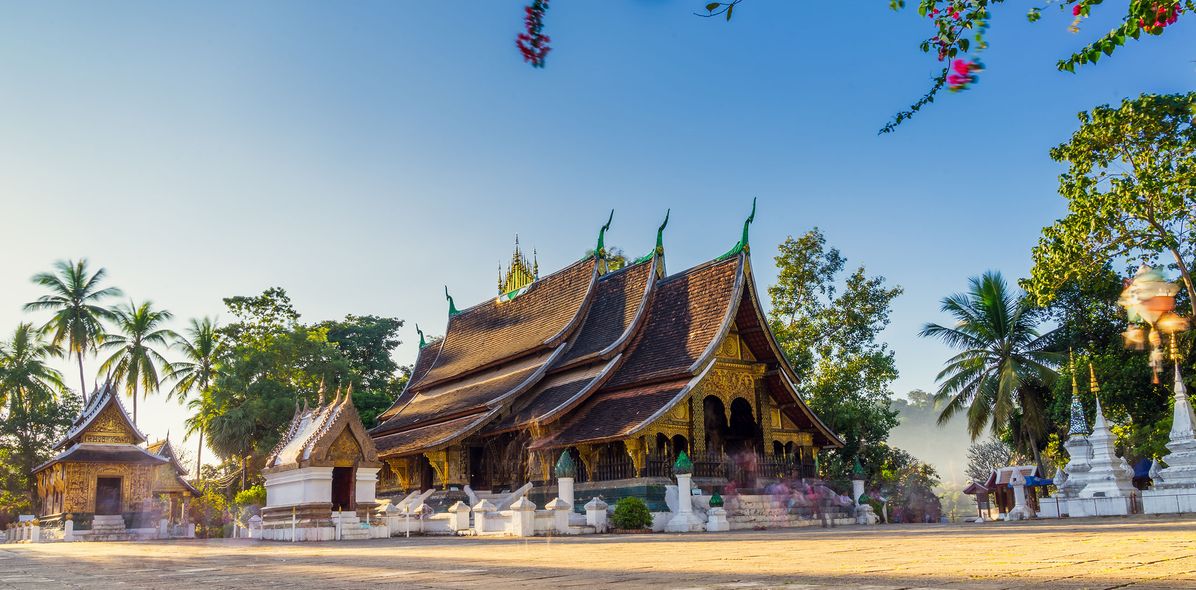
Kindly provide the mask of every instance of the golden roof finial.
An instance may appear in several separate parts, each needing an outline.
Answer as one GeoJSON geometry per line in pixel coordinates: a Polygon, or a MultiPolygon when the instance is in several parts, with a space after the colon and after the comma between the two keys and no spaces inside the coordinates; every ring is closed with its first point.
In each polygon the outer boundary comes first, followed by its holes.
{"type": "Polygon", "coordinates": [[[1094,397],[1099,397],[1100,388],[1094,370],[1094,365],[1089,361],[1090,383],[1090,390],[1094,397]]]}

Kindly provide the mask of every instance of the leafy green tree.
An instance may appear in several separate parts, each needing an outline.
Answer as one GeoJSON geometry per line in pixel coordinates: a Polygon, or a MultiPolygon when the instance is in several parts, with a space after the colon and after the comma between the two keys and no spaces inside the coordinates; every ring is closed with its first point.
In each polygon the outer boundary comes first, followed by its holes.
{"type": "MultiPolygon", "coordinates": [[[[838,284],[847,260],[836,249],[827,247],[824,235],[816,228],[797,238],[789,237],[780,246],[775,260],[779,272],[777,283],[768,289],[772,304],[769,316],[770,324],[784,353],[796,371],[798,382],[812,409],[845,440],[845,448],[832,454],[824,463],[829,473],[842,475],[849,472],[854,459],[865,447],[881,445],[897,422],[897,413],[889,407],[893,396],[888,386],[898,377],[893,352],[878,336],[888,324],[892,301],[903,291],[900,287],[887,287],[882,276],[869,277],[862,265],[838,284]]],[[[875,464],[882,458],[878,456],[869,457],[875,464]]]]}
{"type": "Polygon", "coordinates": [[[67,351],[77,357],[80,382],[80,400],[86,402],[86,387],[83,368],[83,358],[86,353],[95,351],[104,331],[101,321],[114,318],[112,311],[100,303],[105,299],[121,295],[121,291],[113,287],[101,288],[100,284],[106,277],[106,270],[102,268],[93,273],[89,272],[87,259],[75,261],[59,261],[54,264],[56,272],[36,274],[31,281],[51,292],[24,306],[25,311],[49,311],[54,314],[42,329],[53,332],[52,342],[56,345],[67,344],[67,351]]]}
{"type": "Polygon", "coordinates": [[[49,360],[63,356],[62,348],[50,342],[44,342],[42,333],[28,323],[20,323],[7,343],[0,343],[0,407],[8,403],[28,409],[33,405],[57,398],[68,389],[63,383],[61,373],[49,365],[49,360]]]}
{"type": "Polygon", "coordinates": [[[131,300],[127,306],[113,310],[113,322],[116,332],[105,334],[100,348],[113,353],[101,364],[100,375],[108,374],[117,383],[124,381],[125,390],[133,397],[133,423],[137,424],[138,410],[138,397],[158,391],[162,381],[160,370],[169,368],[169,362],[157,349],[166,350],[179,335],[162,326],[174,316],[167,310],[154,310],[152,302],[146,301],[137,306],[131,300]]]}
{"type": "Polygon", "coordinates": [[[995,469],[1012,465],[1021,465],[1026,459],[1012,447],[995,436],[983,441],[973,442],[968,448],[967,453],[968,463],[966,469],[966,476],[972,482],[984,484],[995,469]]]}
{"type": "Polygon", "coordinates": [[[400,368],[391,355],[401,342],[397,333],[403,325],[403,320],[368,315],[364,316],[347,315],[343,320],[322,322],[315,327],[326,331],[328,340],[337,347],[348,362],[353,374],[351,378],[354,386],[353,400],[366,428],[376,425],[377,417],[391,405],[406,383],[408,374],[400,368]]]}
{"type": "MultiPolygon", "coordinates": [[[[1068,280],[1058,289],[1045,311],[1047,320],[1059,327],[1054,331],[1058,343],[1054,349],[1073,349],[1081,400],[1088,416],[1094,416],[1095,402],[1089,391],[1089,364],[1099,382],[1103,411],[1118,435],[1123,454],[1130,460],[1165,455],[1172,414],[1170,383],[1153,384],[1147,354],[1124,347],[1122,334],[1128,327],[1125,315],[1117,301],[1123,286],[1120,276],[1107,264],[1068,280]]],[[[1062,440],[1067,437],[1070,414],[1071,386],[1071,368],[1064,365],[1052,390],[1053,397],[1049,410],[1056,438],[1062,440]]],[[[1188,348],[1180,346],[1181,354],[1188,348]]],[[[1187,356],[1180,363],[1188,363],[1187,356]]]]}
{"type": "Polygon", "coordinates": [[[1136,257],[1147,261],[1164,252],[1182,277],[1195,316],[1196,308],[1191,271],[1196,248],[1191,229],[1196,222],[1196,125],[1192,124],[1196,112],[1196,92],[1176,95],[1144,95],[1123,101],[1119,107],[1101,106],[1079,115],[1081,125],[1068,142],[1051,149],[1052,158],[1069,166],[1060,177],[1060,194],[1068,200],[1068,215],[1046,228],[1033,252],[1034,265],[1031,276],[1022,286],[1044,306],[1068,280],[1101,269],[1102,264],[1136,257]]]}
{"type": "Polygon", "coordinates": [[[62,356],[61,347],[45,341],[43,333],[28,323],[20,323],[9,341],[0,343],[0,447],[0,513],[11,511],[27,512],[35,508],[32,468],[49,458],[53,445],[73,419],[78,406],[62,401],[66,390],[60,373],[49,365],[49,360],[62,356]]]}
{"type": "MultiPolygon", "coordinates": [[[[10,404],[7,414],[0,422],[0,460],[0,464],[10,464],[13,468],[11,482],[0,481],[4,485],[8,486],[6,490],[0,490],[0,496],[4,496],[6,492],[14,497],[24,496],[34,509],[38,508],[34,491],[33,468],[49,459],[53,453],[53,445],[61,439],[80,411],[80,405],[74,397],[64,396],[60,398],[31,399],[25,404],[10,404]]],[[[0,467],[0,479],[4,478],[5,469],[0,467]]]]}
{"type": "Polygon", "coordinates": [[[248,481],[249,470],[258,468],[275,444],[299,405],[315,403],[322,383],[352,383],[352,368],[338,347],[329,341],[327,328],[311,328],[298,323],[299,315],[284,290],[275,288],[254,297],[234,297],[225,299],[226,306],[237,320],[217,330],[226,351],[204,402],[200,409],[211,412],[206,428],[212,450],[225,459],[236,458],[242,465],[242,488],[248,481]]]}
{"type": "Polygon", "coordinates": [[[1053,368],[1060,362],[1060,355],[1047,350],[1051,338],[1038,334],[1036,315],[1026,298],[1012,293],[1000,273],[990,272],[970,280],[969,292],[943,298],[941,310],[956,319],[954,328],[928,322],[920,332],[920,336],[938,339],[960,352],[948,360],[945,367],[936,378],[941,382],[935,399],[943,406],[938,420],[943,424],[966,409],[968,429],[973,440],[980,437],[987,425],[996,433],[1013,426],[1019,437],[1019,442],[1029,449],[1041,466],[1040,450],[1045,443],[1049,427],[1047,412],[1049,389],[1057,377],[1053,368]]]}
{"type": "Polygon", "coordinates": [[[184,359],[170,363],[167,378],[176,381],[167,398],[177,397],[180,402],[184,401],[190,392],[196,392],[198,396],[188,401],[188,407],[193,410],[193,415],[186,420],[187,436],[198,435],[198,443],[196,459],[196,476],[200,473],[205,430],[210,420],[212,412],[211,405],[204,395],[217,372],[218,362],[223,351],[217,337],[215,322],[210,317],[199,320],[191,319],[185,335],[178,338],[173,345],[182,355],[184,359]]]}

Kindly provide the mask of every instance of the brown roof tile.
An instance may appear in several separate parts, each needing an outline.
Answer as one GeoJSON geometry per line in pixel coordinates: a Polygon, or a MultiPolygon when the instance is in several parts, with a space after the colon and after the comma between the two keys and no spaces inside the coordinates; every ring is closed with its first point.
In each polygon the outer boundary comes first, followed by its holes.
{"type": "Polygon", "coordinates": [[[439,339],[427,344],[418,354],[407,385],[388,409],[378,416],[378,422],[382,423],[391,418],[415,396],[414,386],[428,371],[440,350],[443,339],[439,339]]]}
{"type": "Polygon", "coordinates": [[[646,322],[637,336],[627,359],[607,385],[608,389],[627,387],[648,381],[688,375],[690,367],[699,359],[718,335],[733,299],[741,257],[734,257],[705,264],[666,278],[658,283],[649,308],[646,322]]]}
{"type": "Polygon", "coordinates": [[[521,397],[518,409],[486,428],[483,433],[490,432],[501,432],[539,419],[569,402],[598,377],[604,365],[598,365],[587,368],[568,371],[543,380],[521,397]]]}
{"type": "Polygon", "coordinates": [[[449,441],[489,420],[494,410],[461,417],[447,421],[380,436],[376,434],[373,436],[376,447],[381,455],[394,456],[419,452],[449,441]]]}
{"type": "Polygon", "coordinates": [[[614,343],[629,329],[641,305],[654,264],[646,261],[603,276],[595,288],[594,297],[578,335],[561,363],[567,363],[582,357],[600,352],[614,343]]]}
{"type": "Polygon", "coordinates": [[[684,379],[617,391],[600,391],[589,398],[563,422],[561,430],[554,434],[533,444],[532,449],[557,447],[620,438],[628,434],[636,427],[666,406],[676,397],[690,380],[684,379]]]}
{"type": "Polygon", "coordinates": [[[469,379],[445,384],[439,387],[417,392],[408,404],[403,406],[384,423],[374,429],[375,434],[382,434],[433,422],[459,414],[485,407],[523,384],[539,370],[547,359],[548,355],[544,354],[518,364],[474,376],[469,379]]]}
{"type": "Polygon", "coordinates": [[[418,391],[444,381],[454,379],[498,362],[520,356],[544,347],[547,341],[561,334],[583,310],[583,305],[594,281],[594,259],[590,257],[534,282],[526,292],[512,300],[500,301],[496,298],[464,310],[450,319],[439,355],[425,377],[414,386],[418,391]]]}

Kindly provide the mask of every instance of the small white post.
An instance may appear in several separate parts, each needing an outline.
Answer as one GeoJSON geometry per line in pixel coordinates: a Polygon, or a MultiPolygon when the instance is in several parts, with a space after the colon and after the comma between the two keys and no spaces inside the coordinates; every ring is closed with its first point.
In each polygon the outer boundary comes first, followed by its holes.
{"type": "Polygon", "coordinates": [[[515,536],[524,537],[530,537],[535,535],[534,526],[536,505],[525,497],[521,497],[515,502],[510,507],[512,514],[512,532],[515,536]]]}
{"type": "Polygon", "coordinates": [[[297,539],[297,518],[296,509],[294,506],[292,509],[292,537],[291,541],[294,543],[297,539]]]}
{"type": "Polygon", "coordinates": [[[593,497],[584,507],[586,511],[586,520],[588,525],[594,528],[596,533],[601,533],[605,532],[607,528],[608,511],[608,505],[603,501],[597,497],[593,497]]]}
{"type": "Polygon", "coordinates": [[[339,541],[342,540],[342,523],[343,511],[338,510],[334,520],[335,524],[335,540],[339,541]]]}
{"type": "Polygon", "coordinates": [[[41,527],[37,520],[31,522],[29,530],[30,534],[29,541],[32,543],[39,543],[41,540],[41,527]]]}
{"type": "Polygon", "coordinates": [[[489,525],[487,517],[487,513],[496,511],[496,507],[493,503],[485,499],[483,499],[473,506],[475,532],[482,533],[490,532],[489,525]]]}
{"type": "Polygon", "coordinates": [[[169,537],[169,522],[167,518],[163,518],[159,520],[158,535],[159,539],[164,539],[169,537]]]}
{"type": "Polygon", "coordinates": [[[450,521],[451,525],[455,531],[466,531],[470,528],[469,521],[470,507],[465,503],[461,501],[457,501],[447,509],[451,516],[450,521]]]}
{"type": "Polygon", "coordinates": [[[74,541],[74,523],[72,517],[68,514],[64,522],[64,541],[69,542],[74,541]]]}
{"type": "Polygon", "coordinates": [[[572,505],[561,498],[557,498],[546,504],[545,508],[549,510],[553,511],[554,528],[557,533],[566,534],[570,533],[569,523],[569,519],[572,509],[572,505]]]}

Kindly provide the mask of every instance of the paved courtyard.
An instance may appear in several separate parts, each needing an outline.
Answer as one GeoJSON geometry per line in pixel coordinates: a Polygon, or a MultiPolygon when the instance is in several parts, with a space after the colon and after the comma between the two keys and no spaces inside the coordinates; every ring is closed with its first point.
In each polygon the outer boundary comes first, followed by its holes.
{"type": "Polygon", "coordinates": [[[318,588],[660,588],[863,588],[877,590],[916,588],[1037,589],[1196,588],[1196,520],[1139,518],[973,525],[908,525],[682,535],[663,534],[572,538],[421,538],[318,544],[271,543],[240,540],[182,541],[166,543],[97,543],[0,545],[0,588],[251,588],[255,587],[318,588]]]}

